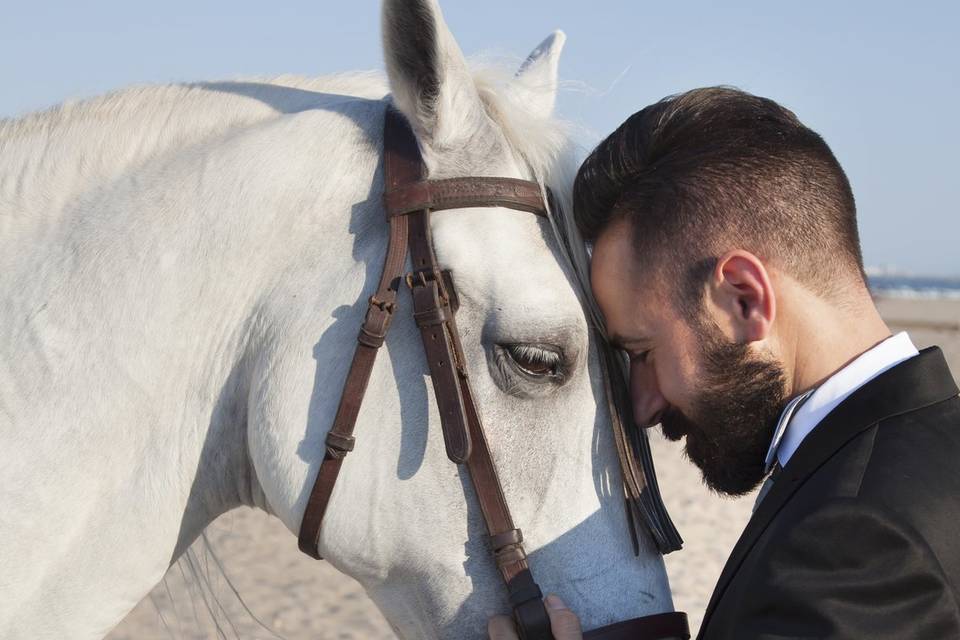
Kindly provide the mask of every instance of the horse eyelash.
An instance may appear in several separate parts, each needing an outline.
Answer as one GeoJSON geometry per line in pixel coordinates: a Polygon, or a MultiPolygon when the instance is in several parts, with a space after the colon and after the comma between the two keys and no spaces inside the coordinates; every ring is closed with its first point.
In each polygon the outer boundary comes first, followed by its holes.
{"type": "MultiPolygon", "coordinates": [[[[565,372],[563,366],[563,358],[561,352],[545,345],[513,344],[511,345],[504,345],[504,349],[519,367],[523,368],[523,362],[549,367],[554,372],[547,376],[537,376],[547,378],[563,380],[565,372]]],[[[528,375],[538,375],[532,373],[528,375]]]]}
{"type": "Polygon", "coordinates": [[[569,371],[562,353],[558,348],[546,345],[511,344],[495,344],[492,350],[492,358],[491,363],[494,377],[499,387],[507,394],[523,398],[536,398],[551,393],[566,382],[569,371]],[[541,363],[551,367],[556,373],[544,375],[535,374],[524,371],[517,359],[527,358],[529,363],[541,363]]]}
{"type": "Polygon", "coordinates": [[[560,360],[559,354],[554,351],[531,345],[521,345],[511,345],[507,348],[511,353],[520,359],[542,365],[555,366],[559,364],[560,360]]]}

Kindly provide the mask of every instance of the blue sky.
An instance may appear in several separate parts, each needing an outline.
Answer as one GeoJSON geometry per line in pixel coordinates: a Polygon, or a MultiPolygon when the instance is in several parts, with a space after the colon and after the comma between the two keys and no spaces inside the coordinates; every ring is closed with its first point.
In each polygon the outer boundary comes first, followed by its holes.
{"type": "MultiPolygon", "coordinates": [[[[586,127],[585,144],[594,143],[635,111],[665,95],[698,86],[728,84],[778,100],[825,137],[849,174],[857,198],[864,255],[868,265],[891,265],[914,273],[960,276],[960,183],[957,156],[960,151],[960,2],[761,2],[687,2],[524,0],[440,0],[448,22],[465,53],[524,56],[553,29],[562,28],[569,35],[560,72],[568,84],[559,101],[560,114],[586,127]]],[[[0,25],[0,116],[13,116],[73,97],[92,95],[133,83],[179,81],[290,73],[313,75],[355,69],[382,68],[378,2],[220,2],[170,0],[164,4],[120,2],[4,3],[0,25]]]]}

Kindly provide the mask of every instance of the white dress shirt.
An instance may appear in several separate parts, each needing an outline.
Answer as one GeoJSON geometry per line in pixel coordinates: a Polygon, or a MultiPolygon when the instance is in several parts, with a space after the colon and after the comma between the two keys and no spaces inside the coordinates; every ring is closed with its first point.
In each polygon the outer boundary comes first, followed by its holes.
{"type": "Polygon", "coordinates": [[[768,466],[772,465],[774,454],[781,466],[785,466],[806,436],[838,405],[860,387],[887,370],[919,353],[906,332],[901,332],[886,339],[865,352],[827,379],[823,383],[800,398],[796,405],[788,405],[778,424],[767,455],[768,466]]]}

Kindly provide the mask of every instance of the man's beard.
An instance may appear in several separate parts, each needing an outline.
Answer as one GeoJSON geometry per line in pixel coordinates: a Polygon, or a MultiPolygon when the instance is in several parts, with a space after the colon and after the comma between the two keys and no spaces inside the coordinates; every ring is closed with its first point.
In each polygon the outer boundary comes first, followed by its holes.
{"type": "Polygon", "coordinates": [[[703,327],[701,358],[702,366],[702,386],[689,417],[672,407],[663,414],[661,424],[664,436],[675,441],[686,435],[686,455],[701,469],[705,484],[715,491],[733,495],[743,495],[758,485],[764,477],[764,461],[779,416],[785,403],[786,387],[783,367],[773,358],[751,353],[747,345],[726,342],[718,327],[703,327]]]}

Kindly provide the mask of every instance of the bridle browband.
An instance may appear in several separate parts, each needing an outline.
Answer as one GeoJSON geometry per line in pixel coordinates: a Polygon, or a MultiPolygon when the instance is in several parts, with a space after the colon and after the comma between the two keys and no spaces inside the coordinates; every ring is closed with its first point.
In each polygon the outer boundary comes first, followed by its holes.
{"type": "MultiPolygon", "coordinates": [[[[369,303],[332,427],[326,437],[326,450],[302,520],[299,537],[300,550],[318,560],[320,527],[344,458],[355,447],[354,428],[378,349],[382,346],[395,311],[397,292],[403,281],[411,288],[415,321],[420,330],[440,415],[447,456],[455,463],[466,465],[483,515],[494,560],[506,586],[520,636],[526,640],[550,640],[552,636],[542,594],[528,566],[521,530],[514,526],[486,440],[479,413],[473,397],[455,317],[458,302],[450,273],[439,269],[434,252],[430,227],[430,211],[470,207],[505,207],[546,217],[547,210],[539,183],[509,178],[474,177],[428,180],[414,133],[403,116],[391,106],[386,109],[384,140],[385,183],[384,201],[391,234],[379,284],[369,303]],[[404,276],[404,263],[409,249],[413,270],[404,276]]],[[[585,638],[611,640],[622,638],[690,638],[684,613],[665,613],[618,623],[585,634],[585,638]]]]}

